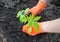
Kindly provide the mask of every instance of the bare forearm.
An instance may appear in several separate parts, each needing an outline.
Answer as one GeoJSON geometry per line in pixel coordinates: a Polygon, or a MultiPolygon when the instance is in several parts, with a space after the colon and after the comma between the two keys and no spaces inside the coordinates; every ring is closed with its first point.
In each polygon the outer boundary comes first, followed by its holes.
{"type": "Polygon", "coordinates": [[[60,33],[60,18],[55,20],[44,22],[43,28],[45,32],[49,32],[56,33],[60,33]]]}

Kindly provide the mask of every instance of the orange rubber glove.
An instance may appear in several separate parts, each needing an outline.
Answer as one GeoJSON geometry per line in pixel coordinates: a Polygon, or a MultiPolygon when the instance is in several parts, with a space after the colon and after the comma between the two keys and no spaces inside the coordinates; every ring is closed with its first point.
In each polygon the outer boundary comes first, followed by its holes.
{"type": "MultiPolygon", "coordinates": [[[[57,19],[49,21],[45,21],[45,22],[38,23],[39,25],[39,31],[38,33],[35,29],[35,27],[31,26],[32,30],[29,35],[34,36],[38,34],[47,32],[48,33],[60,33],[60,18],[57,19]]],[[[28,26],[26,25],[24,25],[22,31],[28,34],[27,29],[28,31],[28,26]]]]}
{"type": "MultiPolygon", "coordinates": [[[[36,16],[38,13],[41,13],[47,5],[46,2],[44,2],[44,0],[39,0],[38,4],[34,7],[29,10],[29,12],[31,12],[32,14],[36,16]]],[[[45,1],[46,1],[46,0],[45,1]]]]}
{"type": "MultiPolygon", "coordinates": [[[[29,35],[32,36],[42,33],[44,33],[44,31],[42,27],[42,24],[44,23],[38,23],[39,25],[39,32],[35,30],[35,27],[31,26],[32,30],[29,35]]],[[[22,31],[28,34],[28,25],[24,25],[22,31]]]]}

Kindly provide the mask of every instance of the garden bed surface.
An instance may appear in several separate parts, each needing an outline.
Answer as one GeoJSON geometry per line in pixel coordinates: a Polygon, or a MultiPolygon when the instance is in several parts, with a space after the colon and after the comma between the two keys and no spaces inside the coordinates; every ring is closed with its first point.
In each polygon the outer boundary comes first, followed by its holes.
{"type": "MultiPolygon", "coordinates": [[[[29,36],[29,35],[22,32],[21,30],[23,25],[16,17],[18,11],[24,9],[28,8],[29,7],[30,8],[36,5],[37,4],[37,0],[0,0],[0,42],[60,42],[60,34],[56,33],[46,33],[37,35],[33,37],[34,36],[29,36]],[[2,36],[1,37],[1,35],[2,35],[2,36]]],[[[47,6],[44,10],[39,16],[41,16],[42,17],[40,21],[40,22],[43,21],[47,21],[56,19],[60,18],[60,1],[58,0],[54,0],[56,1],[53,1],[47,5],[47,6]]]]}

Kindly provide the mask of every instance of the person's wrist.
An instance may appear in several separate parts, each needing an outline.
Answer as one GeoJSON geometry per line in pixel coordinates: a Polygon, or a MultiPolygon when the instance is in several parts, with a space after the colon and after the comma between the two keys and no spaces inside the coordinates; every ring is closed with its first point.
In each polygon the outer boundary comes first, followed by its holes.
{"type": "Polygon", "coordinates": [[[50,27],[52,26],[49,24],[51,22],[47,21],[45,22],[43,22],[42,27],[44,31],[44,32],[48,32],[50,27]]]}
{"type": "Polygon", "coordinates": [[[42,24],[42,29],[43,27],[44,32],[52,32],[53,31],[53,27],[54,27],[53,21],[47,21],[42,24]]]}

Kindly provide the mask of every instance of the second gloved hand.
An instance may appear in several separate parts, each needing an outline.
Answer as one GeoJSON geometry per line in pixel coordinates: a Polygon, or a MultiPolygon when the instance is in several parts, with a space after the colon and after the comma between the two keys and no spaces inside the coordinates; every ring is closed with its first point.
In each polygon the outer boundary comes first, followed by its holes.
{"type": "Polygon", "coordinates": [[[34,15],[36,16],[37,14],[42,12],[47,5],[43,0],[39,0],[37,5],[31,8],[29,11],[30,12],[34,15]]]}
{"type": "Polygon", "coordinates": [[[41,33],[44,33],[44,31],[42,27],[43,23],[38,23],[39,25],[39,31],[36,31],[35,27],[34,26],[30,26],[30,28],[33,30],[29,33],[28,33],[28,29],[29,29],[28,25],[24,25],[22,31],[28,34],[31,36],[34,36],[41,33]]]}

